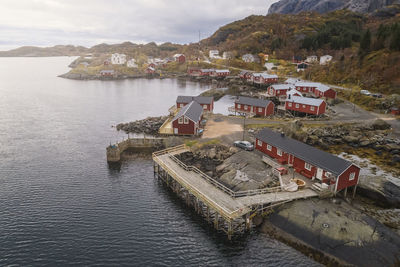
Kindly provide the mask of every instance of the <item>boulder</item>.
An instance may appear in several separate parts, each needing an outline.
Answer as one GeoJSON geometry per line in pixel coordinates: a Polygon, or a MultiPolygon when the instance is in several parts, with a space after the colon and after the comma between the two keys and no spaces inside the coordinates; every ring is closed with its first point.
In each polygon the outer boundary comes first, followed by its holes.
{"type": "Polygon", "coordinates": [[[359,183],[358,190],[357,188],[357,193],[375,201],[377,205],[387,208],[392,207],[396,208],[400,208],[400,187],[388,180],[387,178],[379,176],[361,176],[359,183]]]}
{"type": "Polygon", "coordinates": [[[391,125],[389,124],[385,121],[381,119],[377,119],[371,124],[373,125],[371,125],[374,130],[386,130],[391,128],[391,125]]]}

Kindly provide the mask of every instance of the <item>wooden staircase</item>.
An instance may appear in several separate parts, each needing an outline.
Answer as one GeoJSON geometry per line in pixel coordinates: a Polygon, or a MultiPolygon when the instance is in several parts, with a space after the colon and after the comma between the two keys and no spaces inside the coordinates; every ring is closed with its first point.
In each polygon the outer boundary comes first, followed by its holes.
{"type": "Polygon", "coordinates": [[[321,183],[314,183],[311,188],[313,190],[317,192],[318,194],[320,199],[322,199],[329,198],[333,196],[333,192],[328,188],[324,188],[321,183]]]}

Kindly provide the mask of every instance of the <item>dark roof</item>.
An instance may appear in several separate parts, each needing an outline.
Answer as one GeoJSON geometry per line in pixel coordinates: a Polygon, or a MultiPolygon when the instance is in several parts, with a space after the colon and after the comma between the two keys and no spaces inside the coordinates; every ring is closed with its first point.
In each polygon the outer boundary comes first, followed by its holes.
{"type": "Polygon", "coordinates": [[[266,100],[255,98],[240,96],[239,96],[235,103],[240,104],[253,106],[260,107],[264,107],[268,106],[271,101],[267,100],[266,100]]]}
{"type": "Polygon", "coordinates": [[[185,116],[194,122],[199,122],[201,117],[203,113],[203,107],[195,101],[192,101],[181,109],[173,119],[173,121],[184,115],[185,116]]]}
{"type": "Polygon", "coordinates": [[[213,100],[213,97],[199,96],[178,96],[176,102],[179,103],[190,103],[191,101],[195,101],[200,104],[212,104],[213,100]]]}
{"type": "Polygon", "coordinates": [[[332,173],[337,176],[341,174],[353,164],[351,162],[303,143],[283,135],[281,133],[275,132],[268,128],[264,128],[264,129],[260,131],[256,138],[260,140],[278,148],[287,153],[289,153],[301,159],[310,164],[318,167],[332,173]]]}

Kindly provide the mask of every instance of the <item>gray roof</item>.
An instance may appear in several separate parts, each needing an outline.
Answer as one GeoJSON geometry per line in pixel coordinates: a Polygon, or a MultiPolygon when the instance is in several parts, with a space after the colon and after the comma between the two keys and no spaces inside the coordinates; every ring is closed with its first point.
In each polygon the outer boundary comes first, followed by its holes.
{"type": "Polygon", "coordinates": [[[276,90],[287,90],[294,89],[294,86],[291,84],[274,84],[270,86],[276,90]]]}
{"type": "Polygon", "coordinates": [[[264,128],[264,129],[260,131],[256,138],[260,140],[278,148],[285,152],[293,155],[298,158],[299,158],[312,165],[320,168],[332,173],[337,176],[341,174],[353,164],[351,162],[303,143],[280,134],[282,133],[275,132],[268,128],[264,128]]]}
{"type": "Polygon", "coordinates": [[[271,101],[270,100],[266,100],[255,98],[240,96],[239,96],[235,103],[245,105],[247,105],[259,107],[264,107],[268,106],[271,101]]]}
{"type": "Polygon", "coordinates": [[[287,99],[286,101],[291,102],[308,105],[315,106],[320,106],[324,100],[312,98],[297,96],[292,96],[292,98],[291,99],[287,99]]]}
{"type": "Polygon", "coordinates": [[[203,107],[195,101],[193,101],[191,102],[182,108],[180,110],[177,114],[173,119],[173,121],[184,115],[185,116],[194,122],[196,122],[200,121],[200,119],[203,113],[203,107]]]}
{"type": "Polygon", "coordinates": [[[191,101],[195,101],[199,104],[212,104],[213,100],[213,97],[199,96],[178,96],[176,102],[179,103],[190,103],[191,101]]]}
{"type": "Polygon", "coordinates": [[[108,73],[113,74],[114,72],[114,70],[101,70],[100,73],[108,73]]]}

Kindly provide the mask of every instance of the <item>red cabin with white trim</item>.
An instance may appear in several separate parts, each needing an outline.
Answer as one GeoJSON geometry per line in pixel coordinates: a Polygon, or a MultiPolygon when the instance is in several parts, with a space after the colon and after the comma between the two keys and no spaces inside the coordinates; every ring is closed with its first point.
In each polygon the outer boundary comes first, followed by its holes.
{"type": "Polygon", "coordinates": [[[326,102],[320,99],[308,98],[307,97],[291,96],[290,98],[286,99],[285,104],[285,109],[290,111],[294,111],[307,114],[314,115],[321,115],[325,113],[326,109],[326,102]]]}
{"type": "Polygon", "coordinates": [[[173,130],[175,135],[196,135],[199,133],[200,125],[202,119],[203,111],[203,107],[196,102],[192,100],[189,104],[182,108],[172,120],[172,124],[173,130]]]}
{"type": "Polygon", "coordinates": [[[273,102],[269,100],[264,100],[262,99],[239,96],[237,100],[236,99],[234,108],[235,112],[247,114],[253,114],[264,117],[273,115],[275,106],[273,102]]]}
{"type": "Polygon", "coordinates": [[[283,134],[275,132],[265,127],[256,137],[256,144],[255,148],[284,165],[286,164],[293,168],[296,172],[309,179],[317,180],[325,184],[335,193],[352,186],[357,186],[360,172],[360,168],[351,162],[298,141],[287,137],[283,134]]]}
{"type": "Polygon", "coordinates": [[[176,106],[177,108],[181,108],[185,106],[191,102],[194,101],[201,105],[202,106],[204,111],[213,112],[214,103],[214,99],[213,97],[199,96],[178,96],[176,102],[176,106]]]}

